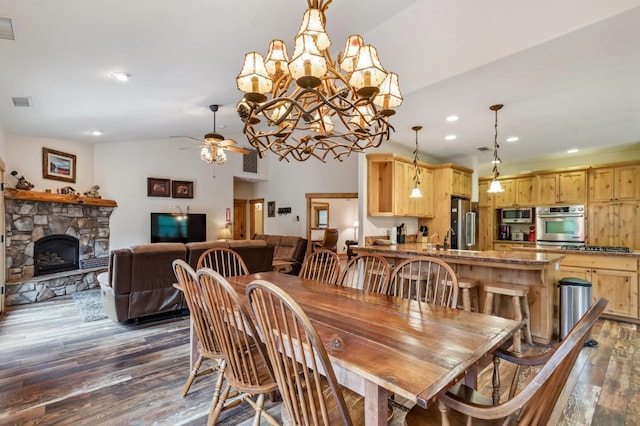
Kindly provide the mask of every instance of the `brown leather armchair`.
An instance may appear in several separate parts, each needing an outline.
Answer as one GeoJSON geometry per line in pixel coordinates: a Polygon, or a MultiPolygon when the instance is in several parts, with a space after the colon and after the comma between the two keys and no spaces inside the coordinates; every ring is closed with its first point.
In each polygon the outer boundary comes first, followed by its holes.
{"type": "Polygon", "coordinates": [[[332,251],[337,253],[338,229],[334,228],[325,229],[323,240],[321,243],[312,243],[312,251],[313,252],[319,249],[323,249],[332,251]]]}

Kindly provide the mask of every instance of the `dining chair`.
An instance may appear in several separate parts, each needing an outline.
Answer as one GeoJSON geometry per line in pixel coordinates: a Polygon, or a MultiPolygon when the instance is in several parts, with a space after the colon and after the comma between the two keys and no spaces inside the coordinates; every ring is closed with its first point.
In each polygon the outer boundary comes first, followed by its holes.
{"type": "MultiPolygon", "coordinates": [[[[457,425],[477,424],[506,425],[546,425],[562,392],[576,360],[589,336],[592,327],[609,302],[601,297],[590,308],[567,336],[552,350],[544,354],[524,357],[520,354],[499,349],[494,355],[499,359],[515,363],[519,368],[523,366],[542,366],[538,373],[516,394],[512,383],[509,399],[501,403],[498,398],[491,398],[463,385],[456,385],[440,398],[438,403],[427,409],[417,406],[410,409],[405,418],[405,424],[409,426],[418,425],[440,425],[444,424],[457,425]]],[[[500,385],[499,376],[495,377],[500,361],[496,361],[494,375],[494,396],[500,385]]]]}
{"type": "Polygon", "coordinates": [[[340,286],[360,289],[381,294],[386,294],[389,284],[391,268],[388,262],[384,257],[374,254],[367,254],[365,255],[359,255],[348,262],[338,281],[340,286]]]}
{"type": "Polygon", "coordinates": [[[214,425],[224,409],[237,405],[240,400],[250,404],[255,411],[254,425],[259,425],[261,416],[270,424],[278,425],[277,421],[264,409],[265,394],[271,394],[278,389],[263,345],[258,336],[253,320],[234,289],[222,275],[209,268],[202,268],[197,271],[197,278],[203,291],[206,309],[210,317],[214,334],[226,361],[225,375],[226,383],[216,405],[211,407],[207,425],[214,425]],[[241,393],[235,397],[228,399],[232,388],[241,393]],[[251,399],[257,394],[256,400],[251,399]]]}
{"type": "Polygon", "coordinates": [[[453,269],[443,260],[434,257],[420,256],[407,259],[398,264],[391,273],[389,290],[387,294],[398,297],[407,298],[429,303],[457,308],[459,287],[458,279],[453,269]]]}
{"type": "Polygon", "coordinates": [[[299,275],[300,277],[324,282],[332,284],[336,284],[339,274],[339,259],[336,253],[331,251],[322,249],[314,252],[305,258],[299,275]]]}
{"type": "Polygon", "coordinates": [[[215,370],[210,368],[200,372],[199,370],[205,358],[216,361],[216,370],[218,375],[213,394],[212,406],[215,406],[219,397],[224,377],[225,363],[224,357],[214,335],[210,318],[205,311],[205,305],[203,295],[195,272],[188,263],[181,259],[177,259],[172,262],[173,269],[179,285],[183,293],[189,308],[193,329],[198,338],[200,343],[198,347],[198,357],[192,368],[186,384],[183,389],[182,396],[186,396],[195,378],[207,374],[211,373],[215,370]]]}
{"type": "Polygon", "coordinates": [[[244,275],[248,275],[249,273],[245,263],[238,253],[233,250],[226,248],[216,247],[207,250],[201,254],[198,260],[197,267],[198,270],[202,268],[209,268],[219,273],[224,277],[244,275]]]}
{"type": "Polygon", "coordinates": [[[315,328],[300,306],[286,292],[275,285],[263,280],[255,280],[247,286],[246,292],[250,308],[256,320],[256,324],[261,332],[283,401],[282,420],[285,425],[341,425],[364,424],[364,398],[356,393],[344,388],[339,385],[327,353],[315,328]]]}
{"type": "Polygon", "coordinates": [[[312,251],[316,251],[321,249],[333,251],[335,253],[337,253],[338,229],[334,228],[325,228],[322,242],[317,242],[312,244],[312,251]]]}

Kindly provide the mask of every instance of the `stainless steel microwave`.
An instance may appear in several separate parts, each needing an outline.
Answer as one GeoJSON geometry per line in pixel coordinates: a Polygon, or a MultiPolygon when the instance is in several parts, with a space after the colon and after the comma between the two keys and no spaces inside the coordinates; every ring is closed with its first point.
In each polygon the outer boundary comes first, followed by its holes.
{"type": "Polygon", "coordinates": [[[501,223],[506,224],[533,224],[533,208],[507,208],[501,210],[501,223]]]}

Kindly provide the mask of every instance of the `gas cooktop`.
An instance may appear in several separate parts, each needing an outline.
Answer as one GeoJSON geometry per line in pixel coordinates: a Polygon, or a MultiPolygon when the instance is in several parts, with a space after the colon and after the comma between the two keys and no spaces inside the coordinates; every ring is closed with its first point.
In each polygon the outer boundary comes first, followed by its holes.
{"type": "Polygon", "coordinates": [[[631,252],[630,247],[614,246],[590,246],[568,245],[562,245],[560,248],[564,250],[575,250],[584,251],[607,252],[616,252],[627,253],[631,252]]]}

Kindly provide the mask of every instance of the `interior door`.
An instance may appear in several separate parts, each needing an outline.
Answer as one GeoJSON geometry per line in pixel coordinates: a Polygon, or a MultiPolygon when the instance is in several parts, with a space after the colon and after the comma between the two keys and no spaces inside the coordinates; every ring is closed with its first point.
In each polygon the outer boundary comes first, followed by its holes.
{"type": "Polygon", "coordinates": [[[234,199],[233,227],[233,238],[237,240],[242,240],[247,239],[247,231],[246,233],[247,225],[247,213],[246,209],[247,204],[247,200],[241,199],[234,199]]]}
{"type": "Polygon", "coordinates": [[[249,238],[256,234],[264,234],[264,199],[262,198],[260,199],[253,199],[249,201],[250,208],[249,233],[249,238]]]}

